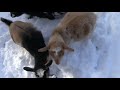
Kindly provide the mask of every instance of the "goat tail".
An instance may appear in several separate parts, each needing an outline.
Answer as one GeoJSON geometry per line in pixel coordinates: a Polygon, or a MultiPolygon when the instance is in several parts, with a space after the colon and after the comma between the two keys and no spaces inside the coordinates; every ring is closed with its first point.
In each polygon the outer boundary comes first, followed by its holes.
{"type": "Polygon", "coordinates": [[[6,25],[10,26],[12,24],[10,23],[14,23],[12,21],[1,17],[0,20],[6,24],[6,25]]]}

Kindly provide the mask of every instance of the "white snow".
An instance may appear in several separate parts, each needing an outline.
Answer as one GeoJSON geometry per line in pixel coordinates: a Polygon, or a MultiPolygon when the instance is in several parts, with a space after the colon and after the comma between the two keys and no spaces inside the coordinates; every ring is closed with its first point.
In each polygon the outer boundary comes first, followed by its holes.
{"type": "MultiPolygon", "coordinates": [[[[64,56],[60,65],[56,65],[54,62],[50,68],[50,70],[51,74],[55,74],[58,78],[116,78],[120,77],[120,54],[119,56],[120,50],[120,17],[120,12],[96,12],[96,13],[98,17],[96,26],[95,31],[92,36],[88,39],[80,42],[71,43],[71,47],[75,49],[75,52],[66,52],[64,56]]],[[[35,78],[34,73],[24,71],[23,68],[25,66],[29,66],[33,67],[34,63],[33,57],[24,49],[13,42],[10,36],[8,28],[5,24],[0,21],[0,77],[3,78],[35,78]]],[[[17,20],[34,23],[32,24],[37,27],[37,29],[42,31],[44,37],[47,45],[47,43],[51,34],[53,30],[59,22],[60,20],[61,19],[51,20],[35,17],[32,19],[27,19],[28,16],[24,14],[24,15],[14,18],[11,17],[9,12],[0,12],[0,17],[2,17],[15,21],[17,20]]]]}

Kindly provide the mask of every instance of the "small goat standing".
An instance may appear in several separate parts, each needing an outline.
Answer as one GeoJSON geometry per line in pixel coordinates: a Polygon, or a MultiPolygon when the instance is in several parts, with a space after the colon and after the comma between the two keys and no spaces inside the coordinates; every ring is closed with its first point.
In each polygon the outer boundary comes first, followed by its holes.
{"type": "Polygon", "coordinates": [[[48,63],[48,55],[49,55],[48,51],[42,52],[42,53],[40,52],[39,54],[38,49],[41,48],[42,48],[46,46],[44,40],[44,39],[41,32],[36,30],[35,26],[34,28],[32,24],[26,22],[18,21],[13,22],[9,20],[2,18],[1,17],[1,21],[8,25],[9,27],[10,34],[12,38],[13,41],[17,44],[23,47],[33,56],[35,60],[35,64],[34,68],[26,67],[22,68],[27,71],[35,72],[35,74],[37,77],[41,77],[46,78],[49,76],[49,67],[52,63],[52,61],[51,59],[48,63]],[[39,71],[42,71],[41,75],[39,75],[39,71]]]}
{"type": "Polygon", "coordinates": [[[94,27],[96,22],[96,15],[94,13],[90,12],[68,12],[61,21],[58,25],[54,30],[51,36],[47,46],[43,48],[38,50],[39,52],[43,52],[44,51],[49,50],[49,53],[51,57],[55,60],[56,64],[60,64],[60,61],[63,56],[64,56],[64,51],[66,50],[73,51],[75,50],[69,47],[68,46],[68,45],[72,39],[75,41],[79,41],[86,38],[87,37],[94,31],[94,27]]]}

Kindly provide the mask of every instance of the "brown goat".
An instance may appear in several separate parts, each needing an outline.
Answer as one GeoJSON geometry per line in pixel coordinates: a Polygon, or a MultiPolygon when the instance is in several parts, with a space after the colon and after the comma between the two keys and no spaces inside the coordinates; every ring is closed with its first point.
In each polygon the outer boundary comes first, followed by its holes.
{"type": "Polygon", "coordinates": [[[73,39],[75,41],[79,41],[86,38],[87,37],[94,31],[94,27],[96,22],[96,15],[94,13],[90,12],[68,12],[61,21],[58,25],[54,30],[51,37],[50,38],[50,39],[47,46],[43,48],[38,50],[39,52],[43,52],[44,51],[49,50],[49,52],[52,58],[55,60],[56,64],[60,64],[60,61],[64,54],[65,49],[66,50],[73,51],[75,50],[69,47],[68,46],[71,40],[73,39]]]}
{"type": "Polygon", "coordinates": [[[38,52],[38,49],[41,48],[45,47],[46,46],[44,40],[44,39],[41,32],[37,30],[36,29],[32,24],[26,22],[18,21],[13,22],[9,20],[2,18],[1,17],[1,21],[8,25],[9,27],[10,34],[14,42],[24,48],[34,57],[35,61],[35,63],[34,68],[26,67],[22,68],[27,71],[35,72],[35,74],[37,77],[41,77],[46,78],[49,76],[49,67],[52,63],[52,61],[51,59],[49,63],[48,60],[49,53],[48,51],[42,52],[38,52]],[[40,74],[37,72],[42,71],[42,74],[38,75],[40,74]]]}

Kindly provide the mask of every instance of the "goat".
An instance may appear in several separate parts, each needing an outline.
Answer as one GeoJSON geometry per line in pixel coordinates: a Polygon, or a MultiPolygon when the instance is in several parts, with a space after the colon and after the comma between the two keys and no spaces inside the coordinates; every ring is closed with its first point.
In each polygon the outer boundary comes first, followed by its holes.
{"type": "Polygon", "coordinates": [[[34,58],[35,62],[35,64],[34,68],[26,67],[22,68],[27,71],[35,72],[36,77],[40,77],[47,78],[49,74],[49,68],[52,63],[52,60],[48,60],[49,53],[47,52],[49,51],[41,52],[39,54],[38,49],[41,48],[42,48],[46,46],[44,40],[43,36],[41,32],[42,31],[39,31],[30,23],[19,21],[17,21],[13,22],[4,18],[1,18],[1,21],[5,23],[5,24],[9,26],[9,29],[11,37],[14,42],[15,43],[26,49],[34,58]],[[42,70],[42,74],[40,75],[38,74],[40,70],[41,72],[42,70]]]}
{"type": "MultiPolygon", "coordinates": [[[[51,20],[55,19],[55,13],[53,12],[10,12],[12,17],[14,17],[19,16],[23,14],[27,14],[30,15],[29,18],[33,18],[31,17],[36,16],[42,18],[47,18],[51,20]]],[[[64,13],[61,12],[58,12],[60,15],[64,13]]]]}
{"type": "Polygon", "coordinates": [[[67,45],[69,45],[71,40],[78,41],[82,40],[86,38],[94,31],[94,27],[96,22],[96,15],[94,13],[90,12],[68,12],[63,18],[58,25],[54,30],[51,36],[47,46],[38,50],[38,52],[42,52],[48,50],[49,50],[49,52],[50,56],[54,59],[56,64],[60,64],[61,59],[64,55],[64,51],[66,50],[70,51],[74,51],[75,50],[71,48],[67,45]]]}

